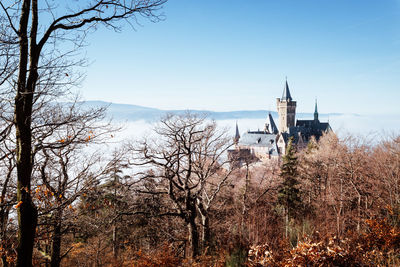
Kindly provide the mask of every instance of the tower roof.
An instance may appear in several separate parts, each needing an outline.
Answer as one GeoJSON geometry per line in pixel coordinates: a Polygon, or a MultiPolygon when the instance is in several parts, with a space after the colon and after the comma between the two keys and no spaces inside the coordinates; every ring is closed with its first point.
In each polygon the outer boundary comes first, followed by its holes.
{"type": "Polygon", "coordinates": [[[269,113],[265,127],[265,131],[266,131],[271,134],[276,134],[278,133],[278,129],[275,123],[271,114],[272,113],[269,113]]]}
{"type": "Polygon", "coordinates": [[[315,99],[315,109],[314,113],[318,113],[317,104],[317,99],[315,99]]]}
{"type": "Polygon", "coordinates": [[[317,102],[317,98],[315,101],[315,106],[314,117],[314,121],[318,121],[318,115],[317,102]]]}
{"type": "Polygon", "coordinates": [[[240,136],[237,122],[236,121],[236,126],[235,139],[237,142],[240,138],[240,136]]]}
{"type": "Polygon", "coordinates": [[[281,100],[285,100],[285,101],[289,100],[292,101],[292,99],[289,88],[287,80],[286,81],[283,93],[281,100]]]}

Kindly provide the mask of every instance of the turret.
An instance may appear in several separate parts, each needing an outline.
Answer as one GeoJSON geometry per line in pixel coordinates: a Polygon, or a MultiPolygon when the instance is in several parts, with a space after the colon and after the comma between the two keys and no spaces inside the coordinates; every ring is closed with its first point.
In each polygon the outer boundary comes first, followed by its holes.
{"type": "Polygon", "coordinates": [[[238,144],[240,137],[238,126],[237,121],[236,124],[236,130],[234,139],[234,143],[237,144],[238,144]]]}
{"type": "Polygon", "coordinates": [[[264,130],[266,133],[273,134],[278,134],[278,128],[277,128],[272,116],[270,112],[267,119],[267,122],[265,124],[264,130]]]}
{"type": "Polygon", "coordinates": [[[314,121],[318,122],[317,121],[319,120],[318,117],[317,102],[317,100],[315,100],[315,106],[314,117],[314,121]]]}

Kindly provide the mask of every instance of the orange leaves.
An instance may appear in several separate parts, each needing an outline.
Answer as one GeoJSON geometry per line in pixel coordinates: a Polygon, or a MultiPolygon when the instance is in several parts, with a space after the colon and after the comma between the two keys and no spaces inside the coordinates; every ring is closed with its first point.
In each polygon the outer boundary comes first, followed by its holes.
{"type": "Polygon", "coordinates": [[[72,139],[77,139],[77,140],[81,139],[81,141],[89,142],[89,141],[93,139],[95,135],[94,134],[92,130],[90,130],[89,132],[88,130],[88,134],[85,138],[85,136],[80,136],[82,137],[72,135],[68,135],[64,138],[58,139],[57,142],[62,143],[68,143],[72,141],[74,140],[72,139]]]}
{"type": "Polygon", "coordinates": [[[394,215],[393,209],[391,205],[386,205],[386,208],[390,215],[394,215]]]}
{"type": "Polygon", "coordinates": [[[40,201],[39,208],[43,204],[47,206],[52,206],[54,205],[53,201],[59,197],[61,200],[62,196],[61,194],[58,196],[56,197],[54,192],[52,192],[49,188],[44,185],[38,185],[34,191],[35,194],[32,196],[35,198],[39,201],[40,201]]]}
{"type": "Polygon", "coordinates": [[[17,210],[23,203],[23,201],[19,201],[15,207],[17,210]]]}
{"type": "Polygon", "coordinates": [[[168,267],[179,266],[180,260],[174,253],[174,252],[170,247],[165,244],[161,249],[156,251],[153,253],[143,253],[140,249],[139,251],[135,253],[135,258],[138,258],[133,262],[133,266],[144,267],[149,267],[164,266],[168,267]]]}
{"type": "Polygon", "coordinates": [[[286,254],[283,258],[274,254],[268,245],[252,246],[249,252],[248,266],[324,266],[347,266],[355,261],[356,262],[356,258],[352,258],[351,251],[343,249],[341,246],[345,245],[345,241],[332,238],[326,243],[321,241],[317,243],[306,238],[303,242],[299,242],[296,247],[290,250],[290,253],[286,254]]]}
{"type": "Polygon", "coordinates": [[[94,136],[93,131],[89,131],[89,135],[88,136],[85,140],[87,142],[89,142],[94,136]]]}
{"type": "Polygon", "coordinates": [[[68,141],[69,143],[71,140],[72,136],[70,135],[68,135],[67,138],[64,138],[57,140],[59,143],[64,143],[68,141]]]}
{"type": "Polygon", "coordinates": [[[392,226],[385,220],[377,220],[366,220],[369,229],[363,234],[340,239],[336,237],[331,237],[328,241],[319,240],[313,241],[307,238],[303,241],[298,242],[297,246],[292,249],[282,257],[276,254],[267,245],[257,246],[252,246],[248,255],[248,266],[346,266],[373,266],[378,262],[383,264],[377,266],[388,266],[385,264],[390,259],[396,258],[396,263],[390,262],[390,266],[394,265],[398,266],[397,256],[400,251],[400,230],[392,226]]]}
{"type": "Polygon", "coordinates": [[[368,225],[369,231],[363,235],[362,245],[366,250],[370,250],[376,248],[380,250],[389,250],[395,248],[400,249],[400,242],[400,230],[393,227],[385,220],[374,220],[368,219],[370,220],[366,220],[366,224],[368,225]]]}

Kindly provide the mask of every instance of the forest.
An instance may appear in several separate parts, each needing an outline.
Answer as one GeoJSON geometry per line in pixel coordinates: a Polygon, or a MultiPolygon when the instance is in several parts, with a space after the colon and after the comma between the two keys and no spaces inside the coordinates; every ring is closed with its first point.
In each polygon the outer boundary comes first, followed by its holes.
{"type": "Polygon", "coordinates": [[[232,136],[208,117],[191,114],[169,114],[155,124],[152,133],[136,140],[115,140],[119,127],[107,118],[105,108],[85,108],[75,89],[81,84],[88,62],[82,55],[86,45],[85,38],[101,26],[120,32],[125,24],[132,26],[142,20],[157,22],[164,19],[161,10],[167,0],[92,0],[61,4],[51,1],[27,0],[16,1],[6,0],[0,2],[0,254],[2,266],[306,266],[398,266],[400,262],[400,234],[399,230],[400,198],[400,135],[394,134],[378,141],[351,136],[339,137],[330,132],[317,141],[312,139],[305,149],[298,150],[290,142],[283,158],[260,164],[253,159],[229,157],[227,151],[234,148],[232,136]]]}
{"type": "MultiPolygon", "coordinates": [[[[42,146],[36,152],[32,175],[31,196],[38,213],[33,255],[33,266],[323,266],[395,266],[399,264],[400,138],[395,136],[374,145],[350,136],[340,139],[333,133],[327,134],[318,141],[312,140],[305,149],[298,151],[289,143],[286,155],[279,160],[261,163],[248,159],[241,159],[241,164],[235,164],[237,159],[227,157],[227,150],[233,148],[233,137],[217,126],[216,122],[193,114],[178,115],[170,114],[155,125],[153,134],[138,140],[128,140],[108,154],[103,152],[115,131],[100,115],[105,110],[78,110],[78,106],[71,106],[66,109],[62,106],[54,118],[44,117],[33,122],[40,131],[42,146]],[[53,119],[63,123],[55,127],[53,119]]],[[[16,197],[15,153],[10,133],[1,143],[1,255],[4,266],[15,266],[18,225],[16,210],[21,204],[16,197]]]]}

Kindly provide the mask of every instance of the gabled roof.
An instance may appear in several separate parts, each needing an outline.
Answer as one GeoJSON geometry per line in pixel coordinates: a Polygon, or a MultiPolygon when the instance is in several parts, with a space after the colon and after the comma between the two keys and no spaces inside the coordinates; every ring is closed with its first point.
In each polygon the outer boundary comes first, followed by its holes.
{"type": "Polygon", "coordinates": [[[287,80],[286,81],[284,89],[282,96],[281,101],[288,101],[288,100],[292,101],[292,99],[289,88],[287,80]]]}
{"type": "Polygon", "coordinates": [[[275,144],[276,135],[274,134],[269,134],[262,131],[249,131],[245,133],[244,133],[240,140],[239,144],[242,145],[246,145],[259,146],[263,147],[264,146],[270,146],[274,144],[275,144]]]}
{"type": "Polygon", "coordinates": [[[264,148],[269,151],[270,155],[277,156],[278,152],[276,144],[276,139],[277,135],[275,134],[270,134],[266,133],[263,131],[249,131],[245,133],[244,133],[242,137],[240,138],[239,145],[240,146],[244,148],[249,147],[255,147],[264,148]]]}

